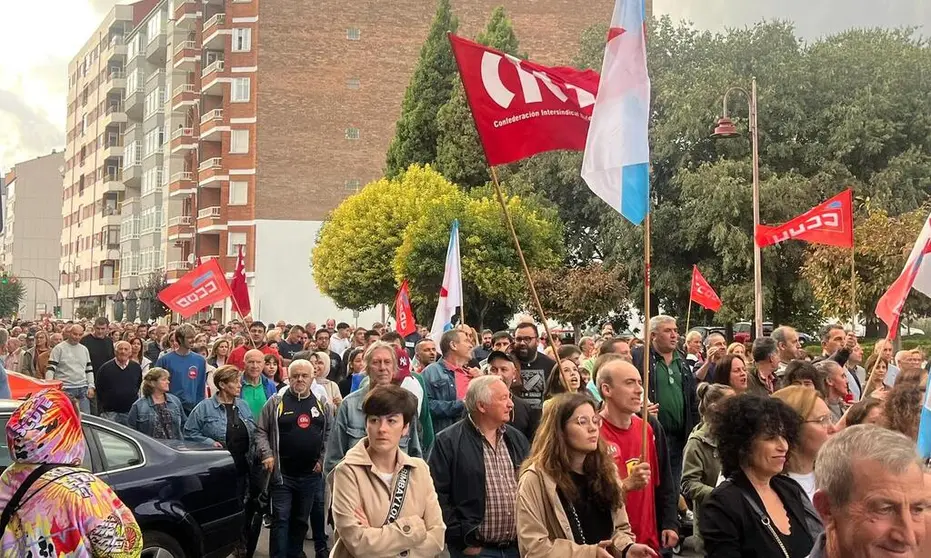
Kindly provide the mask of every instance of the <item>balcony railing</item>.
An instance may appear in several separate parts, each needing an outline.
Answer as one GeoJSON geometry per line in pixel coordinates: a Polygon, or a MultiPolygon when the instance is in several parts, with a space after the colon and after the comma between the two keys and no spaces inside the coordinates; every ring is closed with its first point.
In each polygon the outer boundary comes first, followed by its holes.
{"type": "Polygon", "coordinates": [[[183,95],[185,93],[194,93],[195,89],[193,84],[183,84],[177,87],[173,90],[172,97],[175,97],[179,95],[183,95]]]}
{"type": "Polygon", "coordinates": [[[102,285],[107,286],[111,286],[115,284],[116,278],[112,277],[104,277],[99,279],[99,284],[102,285]]]}
{"type": "Polygon", "coordinates": [[[122,172],[117,172],[115,173],[104,173],[102,176],[102,180],[105,182],[118,181],[122,181],[122,172]]]}
{"type": "Polygon", "coordinates": [[[209,261],[214,260],[219,258],[219,255],[201,255],[200,258],[202,264],[208,263],[209,261]]]}
{"type": "Polygon", "coordinates": [[[182,215],[180,216],[176,216],[169,219],[168,224],[170,226],[189,226],[193,224],[193,217],[190,215],[182,215]]]}
{"type": "Polygon", "coordinates": [[[216,157],[214,158],[206,159],[199,165],[198,170],[203,171],[210,169],[217,169],[222,168],[222,157],[216,157]]]}
{"type": "Polygon", "coordinates": [[[163,77],[164,77],[166,71],[162,70],[158,70],[158,71],[152,73],[146,80],[146,84],[148,84],[151,80],[156,79],[163,77]]]}
{"type": "Polygon", "coordinates": [[[172,184],[185,181],[193,181],[193,173],[189,172],[179,172],[172,175],[170,179],[170,183],[172,184]]]}
{"type": "Polygon", "coordinates": [[[171,139],[174,140],[183,137],[194,137],[194,132],[193,128],[178,128],[172,132],[171,139]]]}
{"type": "Polygon", "coordinates": [[[204,114],[201,119],[201,125],[205,124],[211,121],[221,121],[223,117],[223,109],[214,109],[204,114]]]}
{"type": "Polygon", "coordinates": [[[116,216],[121,215],[121,208],[113,205],[106,205],[101,208],[101,215],[105,217],[112,216],[116,216]]]}
{"type": "Polygon", "coordinates": [[[201,209],[198,212],[198,219],[216,219],[220,218],[221,210],[220,206],[214,206],[201,209]]]}
{"type": "Polygon", "coordinates": [[[109,72],[109,73],[107,77],[107,81],[110,81],[114,79],[121,79],[125,78],[125,74],[126,73],[121,70],[116,70],[109,72]]]}
{"type": "Polygon", "coordinates": [[[202,77],[205,77],[214,72],[222,72],[224,69],[224,60],[218,60],[205,67],[202,73],[202,77]]]}
{"type": "Polygon", "coordinates": [[[109,114],[122,112],[122,107],[123,107],[122,103],[116,103],[112,104],[109,104],[106,109],[106,114],[109,115],[109,114]]]}
{"type": "Polygon", "coordinates": [[[191,269],[191,264],[186,261],[173,261],[167,263],[166,267],[166,271],[172,272],[175,271],[185,271],[191,269]]]}
{"type": "Polygon", "coordinates": [[[189,40],[179,43],[178,45],[174,50],[174,56],[187,49],[192,50],[196,49],[196,42],[189,40]]]}

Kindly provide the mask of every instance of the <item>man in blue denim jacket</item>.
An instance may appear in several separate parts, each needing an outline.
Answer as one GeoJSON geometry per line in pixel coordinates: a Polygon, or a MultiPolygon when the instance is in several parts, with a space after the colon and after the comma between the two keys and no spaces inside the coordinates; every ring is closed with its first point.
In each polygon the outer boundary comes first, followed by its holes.
{"type": "Polygon", "coordinates": [[[460,330],[450,330],[442,334],[440,341],[440,348],[442,358],[426,367],[422,374],[428,398],[434,429],[436,433],[459,421],[464,415],[465,408],[463,401],[466,390],[472,378],[481,375],[481,369],[467,367],[472,358],[473,344],[469,334],[460,330]]]}

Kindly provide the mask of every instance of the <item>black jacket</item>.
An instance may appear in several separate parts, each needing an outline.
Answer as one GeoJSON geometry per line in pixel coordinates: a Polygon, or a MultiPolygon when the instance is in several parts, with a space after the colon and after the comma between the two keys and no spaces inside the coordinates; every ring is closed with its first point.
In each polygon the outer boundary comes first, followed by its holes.
{"type": "MultiPolygon", "coordinates": [[[[683,353],[679,353],[680,358],[682,381],[684,396],[684,431],[676,433],[666,431],[666,435],[674,435],[681,439],[683,446],[687,437],[700,421],[698,410],[696,389],[697,385],[695,377],[683,353]]],[[[648,396],[651,403],[657,403],[655,365],[657,358],[662,358],[651,347],[650,354],[650,374],[647,389],[648,396]]],[[[643,345],[633,348],[631,355],[633,363],[637,369],[642,375],[643,355],[643,345]]]]}
{"type": "MultiPolygon", "coordinates": [[[[481,546],[476,537],[476,531],[484,518],[486,498],[484,456],[482,435],[473,424],[470,418],[466,417],[438,433],[429,460],[429,465],[446,527],[446,542],[451,548],[461,550],[469,546],[481,546]]],[[[516,475],[529,452],[529,444],[525,436],[513,426],[505,425],[504,440],[514,466],[516,475]]]]}
{"type": "Polygon", "coordinates": [[[517,429],[527,438],[528,442],[532,442],[536,430],[539,422],[539,413],[535,413],[530,404],[525,400],[516,395],[512,394],[513,409],[512,414],[512,419],[509,424],[517,429]]]}
{"type": "Polygon", "coordinates": [[[668,455],[669,453],[665,433],[659,421],[651,415],[648,415],[648,421],[653,431],[657,454],[659,475],[659,485],[655,492],[655,506],[657,518],[658,534],[665,530],[671,530],[679,532],[678,506],[679,486],[673,477],[668,455]]]}
{"type": "MultiPolygon", "coordinates": [[[[717,487],[708,498],[700,512],[701,531],[707,556],[717,558],[783,558],[784,554],[768,529],[744,497],[745,493],[755,501],[760,510],[765,510],[762,500],[743,473],[738,473],[717,487]]],[[[792,529],[803,529],[810,537],[813,543],[820,534],[820,520],[800,485],[787,476],[780,475],[772,478],[770,485],[779,496],[792,521],[792,529]]],[[[789,558],[805,558],[805,556],[792,556],[789,558]]]]}

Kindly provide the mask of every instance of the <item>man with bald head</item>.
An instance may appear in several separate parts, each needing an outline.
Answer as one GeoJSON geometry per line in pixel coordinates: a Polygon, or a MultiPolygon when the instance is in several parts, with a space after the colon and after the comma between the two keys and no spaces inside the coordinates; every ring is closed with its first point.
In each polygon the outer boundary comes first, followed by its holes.
{"type": "Polygon", "coordinates": [[[98,409],[103,418],[126,425],[128,414],[133,404],[138,398],[139,391],[142,381],[142,372],[141,365],[131,359],[132,349],[131,344],[126,341],[118,341],[114,346],[115,354],[114,358],[104,363],[96,374],[96,381],[98,409]]]}
{"type": "Polygon", "coordinates": [[[242,378],[242,386],[241,397],[247,404],[252,412],[254,417],[258,417],[267,400],[275,394],[276,388],[275,383],[262,373],[265,355],[261,350],[251,349],[244,354],[244,366],[242,378]]]}

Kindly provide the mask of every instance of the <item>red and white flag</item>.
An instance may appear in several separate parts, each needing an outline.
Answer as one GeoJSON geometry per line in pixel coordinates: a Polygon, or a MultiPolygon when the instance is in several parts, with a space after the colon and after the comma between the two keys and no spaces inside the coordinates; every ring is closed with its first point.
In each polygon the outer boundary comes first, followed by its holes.
{"type": "Polygon", "coordinates": [[[697,265],[693,265],[693,269],[691,283],[690,300],[709,310],[716,312],[720,309],[722,302],[714,290],[703,276],[697,267],[697,265]]]}
{"type": "Polygon", "coordinates": [[[931,215],[925,223],[919,236],[900,275],[878,301],[875,313],[889,328],[889,338],[893,340],[898,332],[899,319],[905,302],[912,288],[926,295],[931,297],[931,261],[925,258],[931,251],[931,215]]]}
{"type": "Polygon", "coordinates": [[[186,318],[209,306],[226,299],[231,293],[230,287],[216,259],[212,259],[206,263],[200,265],[183,276],[176,282],[160,291],[158,297],[168,308],[186,318]]]}
{"type": "Polygon", "coordinates": [[[454,35],[448,34],[457,63],[465,92],[488,163],[492,166],[509,163],[546,151],[562,149],[580,151],[584,150],[600,77],[596,72],[565,67],[547,67],[527,61],[454,35]]]}
{"type": "Polygon", "coordinates": [[[757,245],[761,248],[791,239],[803,240],[816,243],[846,247],[854,247],[852,189],[847,189],[801,215],[782,225],[773,227],[759,224],[755,236],[757,245]]]}
{"type": "Polygon", "coordinates": [[[402,337],[406,337],[417,330],[410,302],[410,294],[407,280],[404,280],[396,296],[395,304],[396,320],[396,330],[402,337]]]}
{"type": "Polygon", "coordinates": [[[233,300],[234,308],[241,317],[247,315],[251,312],[251,304],[246,279],[243,252],[242,246],[239,246],[237,262],[230,286],[233,300]]]}
{"type": "Polygon", "coordinates": [[[462,308],[463,298],[459,234],[459,220],[454,220],[452,224],[445,266],[443,281],[440,291],[437,309],[435,314],[430,337],[438,344],[443,333],[453,328],[452,320],[458,308],[462,308]]]}

